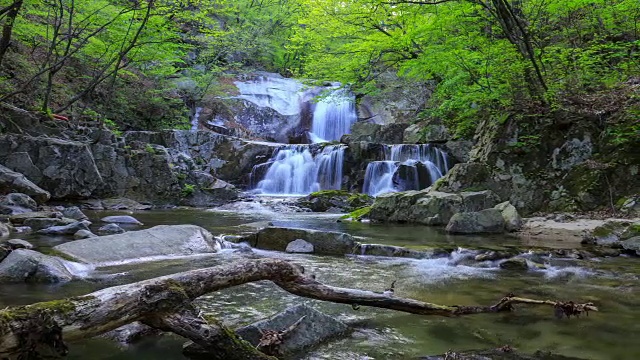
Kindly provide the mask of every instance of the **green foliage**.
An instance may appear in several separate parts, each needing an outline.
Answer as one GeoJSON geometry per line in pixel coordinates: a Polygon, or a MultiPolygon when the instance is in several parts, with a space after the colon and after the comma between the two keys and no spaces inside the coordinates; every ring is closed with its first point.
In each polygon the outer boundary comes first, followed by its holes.
{"type": "Polygon", "coordinates": [[[366,206],[355,210],[348,214],[341,216],[343,217],[339,218],[343,220],[350,219],[354,221],[360,221],[363,219],[367,218],[371,210],[371,206],[366,206]]]}
{"type": "Polygon", "coordinates": [[[181,191],[182,196],[185,197],[191,196],[195,191],[196,190],[196,186],[193,184],[184,184],[184,185],[181,191]]]}

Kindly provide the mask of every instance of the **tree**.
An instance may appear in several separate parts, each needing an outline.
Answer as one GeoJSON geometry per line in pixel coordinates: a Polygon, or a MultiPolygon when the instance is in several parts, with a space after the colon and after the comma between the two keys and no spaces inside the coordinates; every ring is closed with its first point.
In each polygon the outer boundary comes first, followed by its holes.
{"type": "Polygon", "coordinates": [[[2,60],[10,44],[14,23],[18,15],[23,4],[23,0],[15,0],[0,10],[0,19],[3,20],[2,30],[2,34],[0,40],[0,65],[2,64],[2,60]]]}

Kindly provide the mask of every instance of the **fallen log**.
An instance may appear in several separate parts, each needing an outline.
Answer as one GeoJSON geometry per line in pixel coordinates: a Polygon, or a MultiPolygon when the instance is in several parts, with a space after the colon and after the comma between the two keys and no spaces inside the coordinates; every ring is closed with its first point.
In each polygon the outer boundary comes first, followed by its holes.
{"type": "Polygon", "coordinates": [[[370,291],[335,287],[320,283],[312,276],[305,275],[302,267],[284,260],[272,259],[259,259],[189,271],[100,290],[84,296],[9,308],[0,311],[0,358],[30,358],[34,356],[63,357],[68,351],[65,342],[96,336],[135,321],[139,321],[164,331],[170,331],[189,339],[208,350],[215,351],[221,359],[272,359],[241,340],[237,339],[232,332],[221,324],[208,322],[193,308],[191,301],[205,294],[250,282],[269,280],[290,293],[304,297],[339,303],[382,308],[422,315],[455,316],[511,311],[516,304],[551,306],[569,316],[598,309],[591,303],[577,304],[566,302],[520,298],[511,294],[493,305],[483,306],[441,305],[398,297],[389,292],[379,293],[370,291]]]}

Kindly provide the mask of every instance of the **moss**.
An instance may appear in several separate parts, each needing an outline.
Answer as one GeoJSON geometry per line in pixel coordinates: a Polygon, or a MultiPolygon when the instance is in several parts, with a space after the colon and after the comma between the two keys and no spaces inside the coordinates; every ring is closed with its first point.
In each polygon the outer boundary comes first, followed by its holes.
{"type": "MultiPolygon", "coordinates": [[[[18,319],[24,319],[37,318],[39,314],[45,312],[51,314],[56,314],[70,312],[75,310],[76,306],[73,298],[71,299],[63,299],[37,303],[30,305],[6,308],[0,311],[0,333],[3,326],[1,324],[5,322],[9,322],[18,319]]],[[[81,300],[79,298],[74,300],[81,300]]]]}
{"type": "Polygon", "coordinates": [[[345,190],[322,190],[320,191],[314,192],[309,195],[310,200],[311,199],[321,197],[337,197],[342,196],[346,197],[351,196],[349,192],[345,190]]]}
{"type": "Polygon", "coordinates": [[[371,206],[366,206],[355,210],[350,213],[343,216],[339,219],[351,219],[355,221],[359,221],[368,216],[371,210],[371,206]]]}
{"type": "Polygon", "coordinates": [[[37,250],[46,255],[58,257],[68,261],[74,262],[78,262],[82,263],[83,262],[63,252],[57,250],[53,248],[41,248],[37,250]]]}

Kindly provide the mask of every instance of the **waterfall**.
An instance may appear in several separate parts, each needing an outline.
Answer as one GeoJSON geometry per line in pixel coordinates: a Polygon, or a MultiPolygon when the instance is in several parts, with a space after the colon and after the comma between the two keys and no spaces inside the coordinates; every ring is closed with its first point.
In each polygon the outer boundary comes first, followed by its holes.
{"type": "Polygon", "coordinates": [[[336,146],[326,146],[318,153],[314,155],[308,145],[286,145],[276,150],[270,160],[266,163],[254,166],[250,176],[252,185],[257,193],[266,194],[291,195],[304,195],[315,191],[341,188],[342,178],[342,170],[344,154],[344,147],[340,145],[336,146]]]}
{"type": "Polygon", "coordinates": [[[366,169],[363,192],[373,196],[388,192],[424,189],[441,177],[449,170],[449,166],[446,153],[439,149],[428,144],[414,145],[406,144],[386,145],[384,151],[384,161],[374,161],[369,163],[366,169]]]}
{"type": "Polygon", "coordinates": [[[202,107],[196,107],[195,110],[194,114],[191,121],[191,130],[194,131],[198,130],[199,124],[199,120],[200,114],[202,110],[202,107]]]}
{"type": "Polygon", "coordinates": [[[312,127],[309,136],[313,143],[331,141],[339,141],[343,134],[348,134],[352,125],[357,119],[354,96],[344,89],[337,89],[327,96],[321,99],[316,105],[313,114],[312,127]]]}
{"type": "Polygon", "coordinates": [[[304,95],[303,84],[299,81],[292,79],[284,78],[276,74],[270,74],[261,76],[254,80],[245,82],[237,81],[234,83],[239,90],[240,94],[237,98],[243,99],[251,102],[260,107],[268,107],[285,116],[299,116],[301,104],[304,95]]]}

